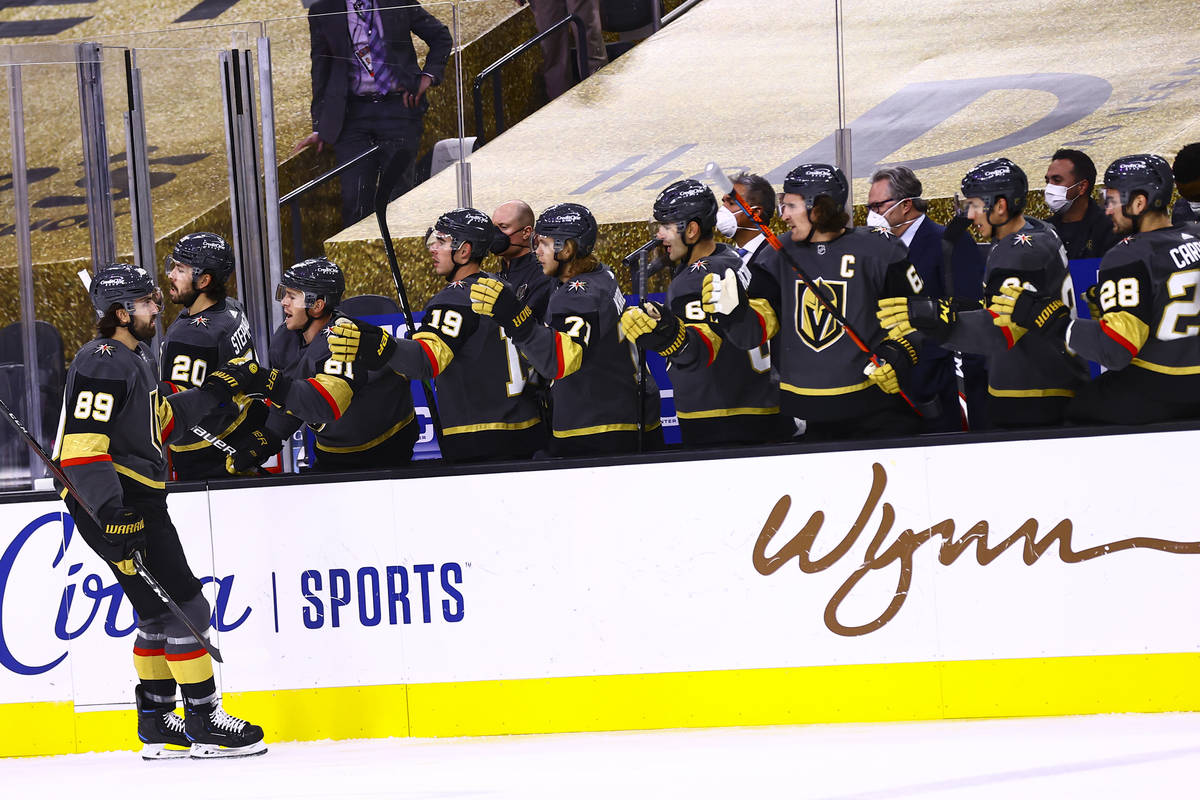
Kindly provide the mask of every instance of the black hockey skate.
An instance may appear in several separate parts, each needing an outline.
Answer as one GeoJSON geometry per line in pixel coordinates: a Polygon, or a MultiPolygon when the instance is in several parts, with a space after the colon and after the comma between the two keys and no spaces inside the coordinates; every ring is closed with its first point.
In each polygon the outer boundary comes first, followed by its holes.
{"type": "Polygon", "coordinates": [[[175,705],[156,704],[146,698],[140,684],[135,689],[138,725],[138,737],[143,743],[141,754],[142,758],[148,760],[168,759],[186,757],[190,754],[191,742],[186,736],[184,719],[175,713],[175,705]]]}
{"type": "Polygon", "coordinates": [[[191,741],[190,757],[197,758],[243,757],[265,753],[267,749],[262,728],[226,713],[218,703],[213,703],[208,711],[195,710],[190,707],[185,707],[185,727],[187,738],[191,741]]]}

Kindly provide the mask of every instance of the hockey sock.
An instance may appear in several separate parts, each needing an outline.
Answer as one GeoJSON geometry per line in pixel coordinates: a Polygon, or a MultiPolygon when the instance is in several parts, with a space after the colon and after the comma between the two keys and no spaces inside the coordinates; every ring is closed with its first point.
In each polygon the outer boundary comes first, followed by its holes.
{"type": "MultiPolygon", "coordinates": [[[[171,617],[166,623],[165,657],[171,673],[178,684],[186,706],[194,709],[207,706],[216,701],[216,691],[211,658],[208,653],[182,622],[171,617]]],[[[203,595],[199,594],[180,605],[183,610],[202,633],[206,633],[209,626],[209,606],[203,595]]]]}
{"type": "Polygon", "coordinates": [[[141,683],[144,695],[147,700],[157,705],[174,707],[176,700],[176,681],[169,666],[165,653],[166,633],[156,629],[154,624],[139,626],[133,649],[133,658],[136,673],[141,683]]]}
{"type": "Polygon", "coordinates": [[[211,674],[207,679],[192,683],[180,682],[180,688],[185,707],[190,712],[195,712],[206,714],[212,711],[218,700],[215,681],[211,674]]]}

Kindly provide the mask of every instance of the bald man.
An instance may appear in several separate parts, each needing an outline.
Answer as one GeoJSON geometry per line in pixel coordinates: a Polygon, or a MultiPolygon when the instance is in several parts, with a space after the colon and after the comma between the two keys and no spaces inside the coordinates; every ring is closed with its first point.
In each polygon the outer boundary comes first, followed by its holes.
{"type": "Polygon", "coordinates": [[[501,266],[500,277],[512,286],[519,299],[528,305],[539,322],[544,320],[544,313],[555,281],[544,274],[531,248],[534,222],[534,213],[528,204],[520,200],[512,200],[499,205],[492,214],[492,221],[508,239],[509,247],[500,254],[501,266]]]}

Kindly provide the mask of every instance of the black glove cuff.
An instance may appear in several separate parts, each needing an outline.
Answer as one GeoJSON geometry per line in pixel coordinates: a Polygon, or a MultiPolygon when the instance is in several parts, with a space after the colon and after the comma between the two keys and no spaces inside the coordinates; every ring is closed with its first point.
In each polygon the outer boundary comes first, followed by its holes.
{"type": "Polygon", "coordinates": [[[293,381],[277,369],[271,369],[268,374],[264,388],[264,396],[274,404],[281,406],[285,405],[293,381]]]}
{"type": "Polygon", "coordinates": [[[918,357],[916,348],[905,338],[901,336],[888,338],[882,341],[875,351],[877,356],[893,367],[899,379],[907,375],[917,363],[918,357]]]}
{"type": "Polygon", "coordinates": [[[501,325],[509,339],[515,342],[522,342],[528,339],[536,326],[536,320],[530,307],[526,304],[513,316],[512,320],[501,325]]]}
{"type": "Polygon", "coordinates": [[[956,301],[952,298],[944,299],[917,296],[908,299],[908,311],[909,321],[913,328],[926,334],[939,343],[949,337],[952,327],[957,321],[956,301]]]}
{"type": "Polygon", "coordinates": [[[1056,334],[1065,334],[1065,329],[1069,321],[1069,311],[1061,300],[1042,297],[1024,291],[1015,301],[1011,316],[1014,323],[1027,329],[1056,334]]]}
{"type": "Polygon", "coordinates": [[[681,324],[676,320],[676,328],[675,335],[667,345],[657,351],[662,357],[670,357],[678,354],[685,349],[688,343],[687,331],[687,327],[681,324]]]}

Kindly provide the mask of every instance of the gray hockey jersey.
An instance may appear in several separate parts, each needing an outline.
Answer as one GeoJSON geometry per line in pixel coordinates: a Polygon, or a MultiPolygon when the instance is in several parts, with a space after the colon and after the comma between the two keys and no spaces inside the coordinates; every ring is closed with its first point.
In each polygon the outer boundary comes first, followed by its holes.
{"type": "MultiPolygon", "coordinates": [[[[163,335],[160,378],[175,392],[200,386],[208,372],[236,358],[257,360],[249,323],[243,307],[236,299],[227,297],[193,316],[185,308],[163,335]]],[[[239,405],[220,409],[200,422],[201,428],[226,441],[244,420],[253,401],[247,400],[239,405]]],[[[176,452],[197,452],[211,447],[210,443],[188,430],[170,448],[176,452]]]]}
{"type": "Polygon", "coordinates": [[[1200,388],[1200,223],[1190,222],[1124,238],[1110,249],[1099,264],[1098,299],[1102,315],[1099,320],[1076,320],[1069,329],[1068,342],[1074,350],[1112,370],[1122,370],[1122,378],[1152,394],[1181,395],[1177,400],[1196,399],[1200,388]]]}
{"type": "Polygon", "coordinates": [[[147,344],[141,342],[134,351],[115,339],[100,338],[88,343],[76,354],[67,373],[54,455],[69,480],[79,491],[88,505],[104,516],[123,505],[122,481],[132,481],[154,490],[164,491],[168,465],[163,445],[174,441],[185,431],[218,405],[213,395],[196,390],[180,392],[164,399],[160,394],[156,366],[147,344]]]}
{"type": "MultiPolygon", "coordinates": [[[[731,343],[746,349],[763,345],[778,333],[778,343],[773,355],[779,370],[781,407],[787,415],[814,421],[834,421],[852,419],[893,407],[896,401],[865,377],[864,370],[870,360],[801,279],[784,257],[772,250],[753,273],[750,288],[751,310],[738,324],[720,323],[731,343]]],[[[922,294],[925,287],[899,239],[882,230],[855,227],[829,242],[794,242],[785,237],[783,247],[869,347],[877,346],[885,336],[876,316],[879,298],[922,294]]],[[[909,336],[914,345],[921,341],[920,335],[909,336]]]]}
{"type": "MultiPolygon", "coordinates": [[[[556,287],[547,305],[547,319],[544,325],[531,325],[517,347],[539,374],[552,381],[552,436],[561,439],[618,431],[635,432],[638,420],[637,357],[633,347],[620,330],[619,317],[626,304],[612,270],[601,264],[592,271],[577,275],[556,287]]],[[[644,409],[646,429],[660,426],[658,385],[648,376],[644,409]]]]}
{"type": "Polygon", "coordinates": [[[443,429],[442,451],[447,457],[459,459],[491,458],[519,454],[506,448],[512,446],[522,454],[533,450],[523,446],[526,432],[542,423],[536,398],[527,381],[527,368],[513,342],[505,336],[502,327],[489,316],[482,316],[471,310],[470,287],[487,273],[479,272],[448,284],[429,301],[424,311],[422,324],[411,340],[399,340],[389,363],[393,370],[414,379],[433,379],[436,387],[437,405],[443,429]]]}
{"type": "Polygon", "coordinates": [[[712,255],[676,269],[667,292],[667,305],[688,329],[688,345],[668,359],[668,371],[674,391],[674,403],[684,444],[764,441],[779,433],[779,388],[772,382],[769,344],[765,343],[747,350],[725,342],[717,328],[709,324],[701,305],[701,293],[705,274],[722,275],[726,269],[734,269],[745,286],[749,284],[749,269],[744,267],[738,254],[725,244],[718,244],[712,255]]]}
{"type": "MultiPolygon", "coordinates": [[[[1083,359],[1066,351],[1062,341],[1043,336],[1029,335],[993,324],[996,314],[986,309],[959,312],[958,320],[947,341],[954,349],[987,356],[988,391],[991,398],[988,417],[997,424],[1045,424],[1058,421],[1063,406],[1087,371],[1083,359]]],[[[1053,228],[1043,221],[1026,218],[1025,227],[993,244],[986,261],[984,277],[984,303],[989,303],[1004,285],[1020,286],[1043,295],[1061,298],[1075,318],[1074,292],[1065,252],[1053,228]]]]}
{"type": "Polygon", "coordinates": [[[364,374],[352,364],[333,359],[328,344],[329,327],[316,335],[310,343],[305,343],[303,336],[281,326],[272,338],[269,355],[271,367],[278,369],[293,381],[286,400],[286,409],[273,408],[268,421],[268,430],[284,440],[305,422],[314,430],[317,449],[333,453],[353,453],[369,449],[389,438],[415,418],[410,388],[406,380],[387,366],[364,374]]]}

